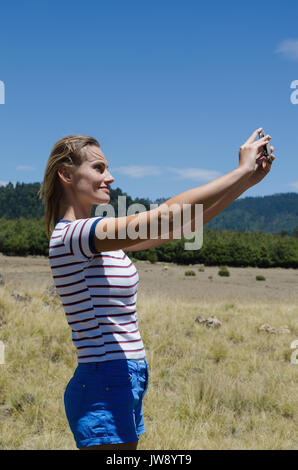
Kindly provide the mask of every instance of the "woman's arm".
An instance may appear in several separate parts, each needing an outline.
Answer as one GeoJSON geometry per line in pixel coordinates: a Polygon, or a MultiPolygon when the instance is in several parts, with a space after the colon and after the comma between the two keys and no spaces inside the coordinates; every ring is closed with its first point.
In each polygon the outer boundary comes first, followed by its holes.
{"type": "Polygon", "coordinates": [[[247,178],[234,185],[232,189],[228,192],[214,204],[209,208],[203,212],[203,223],[204,225],[218,215],[227,207],[233,202],[244,192],[250,188],[251,186],[249,182],[249,175],[247,178]]]}
{"type": "MultiPolygon", "coordinates": [[[[206,211],[204,211],[203,215],[204,225],[220,213],[242,194],[243,192],[257,184],[264,179],[265,176],[270,172],[271,168],[271,164],[267,158],[262,158],[261,164],[257,167],[253,173],[241,182],[233,186],[230,191],[206,211]]],[[[275,155],[271,153],[270,158],[271,156],[272,163],[275,159],[275,155]]],[[[270,148],[273,153],[274,147],[272,145],[270,148]]]]}
{"type": "MultiPolygon", "coordinates": [[[[238,181],[232,185],[230,189],[211,206],[207,209],[203,210],[203,226],[222,212],[227,207],[238,198],[241,194],[261,181],[271,170],[271,165],[265,157],[259,166],[255,170],[255,171],[242,180],[238,181]]],[[[149,249],[169,242],[174,238],[170,238],[166,239],[155,239],[147,240],[141,243],[134,245],[129,248],[124,248],[125,251],[136,251],[149,249]]],[[[272,152],[271,155],[272,162],[276,159],[272,152]]],[[[273,153],[274,147],[272,145],[270,148],[273,153]]],[[[194,224],[191,229],[195,230],[194,224]]],[[[194,223],[194,219],[192,219],[193,225],[194,223]]]]}
{"type": "MultiPolygon", "coordinates": [[[[226,192],[224,196],[220,197],[213,205],[206,210],[203,210],[203,226],[223,211],[227,207],[233,202],[244,192],[251,187],[249,176],[244,180],[238,181],[226,192]]],[[[149,249],[169,242],[173,240],[173,238],[166,239],[151,239],[127,248],[123,248],[124,251],[137,251],[149,249]]]]}
{"type": "MultiPolygon", "coordinates": [[[[137,214],[124,217],[114,218],[105,218],[99,221],[95,227],[94,240],[95,247],[98,252],[111,251],[122,249],[129,251],[136,248],[135,245],[138,245],[138,249],[143,249],[140,244],[144,244],[144,237],[135,239],[129,236],[130,228],[137,228],[136,232],[146,234],[146,241],[149,241],[152,226],[156,228],[157,234],[156,239],[152,242],[159,240],[165,242],[173,239],[173,233],[176,228],[174,224],[177,216],[182,218],[184,206],[186,203],[190,209],[190,217],[189,224],[197,215],[195,209],[196,205],[203,204],[203,209],[209,208],[236,184],[245,181],[250,173],[246,168],[237,168],[237,169],[207,184],[184,192],[170,199],[156,208],[137,214]],[[165,238],[161,237],[165,235],[164,230],[169,237],[165,238]]],[[[184,234],[182,225],[181,230],[181,237],[184,234]]],[[[153,246],[149,244],[146,249],[153,246]]]]}
{"type": "MultiPolygon", "coordinates": [[[[244,145],[240,148],[239,157],[239,164],[238,168],[223,176],[205,185],[181,193],[162,204],[157,208],[137,214],[118,218],[104,218],[98,222],[95,229],[94,240],[95,249],[99,252],[116,250],[125,248],[128,250],[134,246],[144,243],[144,239],[150,238],[151,230],[152,225],[157,229],[157,238],[163,239],[164,226],[167,234],[171,236],[167,240],[173,239],[173,233],[176,228],[174,222],[177,221],[177,217],[182,218],[185,203],[190,210],[189,224],[196,217],[197,213],[196,208],[200,203],[205,211],[210,208],[232,188],[235,184],[242,183],[255,171],[255,167],[257,167],[256,160],[264,145],[270,141],[269,135],[255,142],[259,129],[252,134],[244,145]],[[138,239],[131,236],[130,232],[137,233],[138,239]]],[[[185,224],[184,220],[181,235],[184,236],[185,224]]],[[[199,229],[195,224],[195,230],[199,229]]]]}

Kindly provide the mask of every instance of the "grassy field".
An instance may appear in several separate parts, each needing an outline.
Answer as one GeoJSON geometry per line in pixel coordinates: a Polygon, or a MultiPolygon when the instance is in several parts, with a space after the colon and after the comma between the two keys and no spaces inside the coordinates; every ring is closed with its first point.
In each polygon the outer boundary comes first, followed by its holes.
{"type": "MultiPolygon", "coordinates": [[[[137,262],[140,278],[140,288],[138,299],[139,328],[145,345],[150,375],[149,387],[144,402],[145,434],[140,437],[138,449],[298,449],[298,417],[297,404],[298,366],[291,363],[291,342],[298,338],[297,273],[293,270],[284,270],[284,276],[292,276],[288,281],[296,291],[293,297],[279,295],[273,299],[268,293],[272,285],[256,281],[251,270],[231,270],[231,277],[224,279],[215,276],[217,268],[208,268],[199,273],[197,268],[169,266],[165,271],[164,266],[137,262]],[[214,315],[223,323],[219,329],[213,329],[194,321],[199,314],[205,318],[214,315]],[[271,334],[257,330],[264,322],[277,327],[287,325],[291,333],[271,334]],[[187,269],[194,269],[198,275],[189,278],[183,274],[187,269]],[[150,283],[150,275],[157,286],[151,293],[146,289],[150,283]],[[251,283],[247,297],[236,295],[251,283]],[[176,294],[175,285],[183,288],[188,295],[176,294]],[[220,288],[227,294],[219,297],[220,288]],[[170,285],[170,279],[175,280],[176,284],[170,285]],[[212,271],[214,279],[208,279],[212,271]]],[[[76,449],[64,412],[63,396],[65,388],[76,366],[76,353],[71,341],[71,335],[59,299],[46,293],[46,288],[52,284],[47,260],[40,258],[8,258],[0,256],[0,271],[6,283],[0,287],[0,340],[5,344],[5,363],[0,365],[0,449],[76,449]],[[32,299],[20,302],[11,295],[14,289],[32,299]]],[[[266,270],[266,278],[278,275],[276,270],[266,270]]],[[[284,282],[283,270],[279,270],[279,286],[284,282]]]]}

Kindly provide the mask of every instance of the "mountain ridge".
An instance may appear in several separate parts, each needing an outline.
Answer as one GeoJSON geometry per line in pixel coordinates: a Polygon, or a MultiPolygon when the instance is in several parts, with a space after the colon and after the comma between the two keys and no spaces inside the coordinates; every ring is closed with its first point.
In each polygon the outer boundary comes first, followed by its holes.
{"type": "MultiPolygon", "coordinates": [[[[219,231],[224,230],[233,230],[241,232],[252,232],[261,231],[265,233],[271,233],[275,234],[280,233],[298,235],[298,193],[292,192],[287,193],[277,193],[272,195],[243,197],[233,202],[221,213],[209,222],[206,227],[219,231]]],[[[40,182],[34,183],[9,183],[5,186],[0,186],[0,218],[15,219],[22,217],[36,219],[42,218],[44,213],[44,208],[42,202],[38,197],[38,193],[40,186],[40,182]]],[[[118,196],[126,196],[126,208],[134,203],[143,204],[148,211],[151,204],[160,204],[168,199],[166,198],[159,198],[152,201],[147,198],[133,198],[119,188],[114,189],[110,188],[110,202],[114,207],[116,217],[117,213],[118,196]]],[[[91,215],[95,215],[95,206],[91,215]]]]}

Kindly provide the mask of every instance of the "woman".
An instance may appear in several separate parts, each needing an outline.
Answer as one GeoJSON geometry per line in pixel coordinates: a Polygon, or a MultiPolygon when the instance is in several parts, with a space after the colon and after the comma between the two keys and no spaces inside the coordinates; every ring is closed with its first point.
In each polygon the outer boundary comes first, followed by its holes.
{"type": "Polygon", "coordinates": [[[262,155],[262,147],[270,141],[270,136],[255,140],[262,129],[257,129],[240,149],[237,169],[207,184],[184,192],[170,199],[157,208],[134,215],[116,218],[89,217],[93,204],[106,204],[110,201],[109,186],[114,180],[108,169],[108,163],[97,141],[89,136],[77,135],[65,137],[56,143],[49,157],[41,190],[45,204],[45,221],[48,235],[50,239],[49,256],[54,281],[64,307],[67,320],[72,332],[72,339],[78,353],[78,365],[65,390],[64,398],[66,415],[78,449],[137,450],[139,435],[145,432],[142,410],[142,402],[148,386],[148,366],[144,346],[139,332],[136,306],[138,283],[138,272],[124,252],[148,249],[173,240],[173,218],[169,212],[169,207],[175,207],[176,214],[183,211],[183,204],[189,204],[193,210],[196,204],[203,204],[203,224],[208,222],[247,189],[262,180],[270,170],[270,165],[275,158],[272,154],[270,159],[262,155]],[[149,227],[152,223],[158,226],[158,237],[153,239],[136,238],[132,240],[129,236],[129,224],[137,225],[140,233],[150,233],[149,227]],[[161,224],[165,220],[168,224],[168,238],[161,238],[161,224]]]}

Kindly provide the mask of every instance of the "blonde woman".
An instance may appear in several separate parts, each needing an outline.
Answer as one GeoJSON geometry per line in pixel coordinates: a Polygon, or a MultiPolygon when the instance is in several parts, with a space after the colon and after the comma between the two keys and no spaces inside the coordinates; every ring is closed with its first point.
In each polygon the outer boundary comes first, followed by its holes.
{"type": "Polygon", "coordinates": [[[261,181],[268,173],[275,157],[271,154],[271,159],[262,156],[262,147],[270,141],[270,135],[257,140],[261,129],[257,129],[240,149],[238,168],[200,187],[196,187],[175,196],[157,208],[139,214],[115,218],[90,217],[92,205],[110,203],[109,188],[114,179],[109,170],[108,162],[97,140],[89,136],[73,135],[63,138],[54,145],[48,160],[40,193],[45,203],[45,224],[50,241],[49,256],[54,282],[61,299],[77,353],[78,365],[65,390],[64,399],[66,415],[78,448],[86,450],[96,449],[105,450],[137,450],[139,435],[145,432],[142,408],[142,402],[148,386],[148,366],[144,346],[138,327],[136,304],[139,278],[136,268],[125,252],[148,249],[173,240],[173,213],[169,212],[169,207],[175,207],[176,214],[183,210],[183,204],[190,204],[193,210],[196,204],[203,204],[203,224],[217,215],[247,189],[261,181]],[[157,238],[151,239],[138,238],[131,241],[128,235],[129,223],[137,224],[140,233],[150,233],[150,224],[154,222],[159,229],[157,238]],[[161,238],[161,221],[168,221],[169,237],[161,238]]]}

